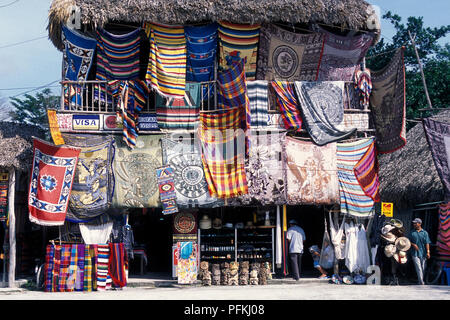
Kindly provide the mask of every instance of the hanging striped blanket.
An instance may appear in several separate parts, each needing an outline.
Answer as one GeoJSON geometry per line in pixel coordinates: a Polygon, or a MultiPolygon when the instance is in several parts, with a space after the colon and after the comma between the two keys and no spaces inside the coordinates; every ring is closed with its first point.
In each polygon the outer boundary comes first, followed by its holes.
{"type": "Polygon", "coordinates": [[[341,209],[341,213],[346,213],[355,216],[367,216],[373,213],[374,202],[370,197],[366,195],[364,191],[361,187],[355,175],[354,169],[356,165],[367,152],[367,151],[373,141],[371,138],[350,142],[337,143],[337,164],[341,209]]]}
{"type": "Polygon", "coordinates": [[[113,34],[102,29],[97,29],[97,69],[96,80],[111,80],[116,79],[127,80],[139,78],[140,68],[140,37],[141,29],[139,28],[127,34],[119,35],[113,34]]]}
{"type": "Polygon", "coordinates": [[[375,139],[371,138],[372,141],[368,148],[366,152],[356,164],[354,168],[354,171],[356,178],[358,181],[365,194],[370,197],[373,201],[378,202],[380,201],[379,187],[380,185],[378,175],[378,165],[376,149],[375,144],[375,139]]]}
{"type": "Polygon", "coordinates": [[[284,81],[272,81],[271,83],[273,88],[276,95],[277,106],[281,112],[281,116],[285,127],[288,130],[300,131],[302,128],[302,118],[300,112],[298,108],[299,104],[295,95],[293,86],[289,83],[284,81]]]}
{"type": "Polygon", "coordinates": [[[247,92],[246,78],[244,70],[244,63],[241,61],[235,63],[228,69],[219,73],[218,76],[218,107],[222,109],[237,108],[245,111],[245,123],[242,123],[242,128],[249,128],[251,123],[250,104],[247,92]]]}
{"type": "Polygon", "coordinates": [[[450,202],[446,202],[448,203],[443,203],[439,205],[439,222],[437,238],[437,243],[436,241],[437,248],[437,252],[441,260],[450,261],[450,202]]]}
{"type": "Polygon", "coordinates": [[[83,290],[88,292],[96,290],[97,256],[97,245],[86,245],[85,250],[85,256],[83,286],[83,290]],[[95,277],[92,276],[95,275],[95,277]]]}
{"type": "Polygon", "coordinates": [[[62,292],[69,291],[68,288],[68,284],[70,287],[71,283],[71,279],[69,279],[69,271],[71,256],[71,245],[64,244],[62,245],[61,246],[61,256],[59,273],[58,290],[56,291],[62,292]]]}
{"type": "Polygon", "coordinates": [[[71,245],[70,248],[70,262],[67,277],[66,290],[64,291],[70,292],[74,291],[76,284],[77,278],[76,280],[77,274],[76,270],[77,271],[78,260],[77,249],[78,251],[77,245],[71,245]]]}
{"type": "Polygon", "coordinates": [[[110,252],[108,244],[98,244],[97,247],[98,254],[97,257],[97,272],[96,276],[97,280],[97,291],[103,291],[109,288],[110,282],[108,281],[109,275],[108,271],[109,265],[110,252]]]}
{"type": "Polygon", "coordinates": [[[389,153],[399,149],[406,145],[406,123],[405,119],[406,115],[405,78],[405,68],[403,58],[403,49],[399,49],[386,67],[378,71],[372,71],[372,82],[373,86],[370,98],[370,103],[372,111],[372,118],[374,123],[377,149],[378,153],[389,153]]]}
{"type": "Polygon", "coordinates": [[[241,118],[241,111],[238,107],[225,111],[219,111],[212,113],[200,113],[199,137],[202,148],[202,161],[210,195],[215,197],[224,199],[246,194],[248,190],[244,164],[246,145],[245,132],[240,130],[241,118]]]}
{"type": "Polygon", "coordinates": [[[237,24],[221,21],[219,24],[218,32],[219,38],[219,67],[221,70],[228,69],[235,62],[243,60],[245,65],[245,75],[248,80],[255,80],[256,75],[257,54],[259,39],[260,24],[255,24],[251,25],[245,24],[237,24]]]}
{"type": "Polygon", "coordinates": [[[61,245],[56,245],[58,246],[55,246],[54,258],[52,275],[51,286],[51,292],[57,292],[58,290],[58,284],[60,279],[61,259],[61,252],[62,248],[61,245]]]}
{"type": "Polygon", "coordinates": [[[83,244],[78,244],[77,246],[76,244],[77,250],[77,259],[76,270],[75,291],[83,291],[84,285],[84,274],[85,254],[86,246],[83,244]]]}
{"type": "Polygon", "coordinates": [[[187,49],[187,60],[186,81],[203,82],[214,80],[214,71],[217,46],[217,30],[218,26],[217,23],[213,23],[203,26],[185,26],[185,30],[187,49]]]}
{"type": "Polygon", "coordinates": [[[251,127],[256,128],[263,128],[267,127],[268,123],[268,81],[262,80],[258,80],[254,81],[247,81],[247,90],[250,107],[251,127]]]}
{"type": "Polygon", "coordinates": [[[321,58],[317,81],[352,81],[354,73],[356,68],[363,58],[373,41],[373,34],[367,33],[355,36],[340,36],[332,33],[322,28],[319,27],[319,32],[325,35],[324,45],[321,58]]]}
{"type": "Polygon", "coordinates": [[[144,23],[145,30],[150,42],[150,47],[149,60],[146,77],[147,82],[159,93],[164,97],[183,98],[185,93],[186,73],[186,40],[183,26],[175,25],[166,25],[151,23],[144,23]]]}
{"type": "Polygon", "coordinates": [[[109,249],[110,255],[109,259],[108,272],[112,280],[113,285],[117,287],[122,287],[126,286],[127,282],[125,271],[125,264],[127,260],[126,254],[123,243],[109,243],[109,249]]]}
{"type": "Polygon", "coordinates": [[[159,95],[156,98],[156,115],[159,129],[170,129],[168,130],[179,129],[191,130],[197,128],[199,119],[200,99],[200,83],[186,83],[186,93],[184,97],[180,99],[168,98],[164,98],[159,95]]]}

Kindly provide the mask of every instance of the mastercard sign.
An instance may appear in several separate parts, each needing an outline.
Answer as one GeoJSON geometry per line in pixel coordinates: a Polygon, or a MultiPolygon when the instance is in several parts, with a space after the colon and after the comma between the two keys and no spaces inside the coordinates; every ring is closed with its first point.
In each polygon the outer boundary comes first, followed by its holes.
{"type": "Polygon", "coordinates": [[[393,203],[382,202],[381,205],[381,213],[387,217],[393,217],[393,203]]]}

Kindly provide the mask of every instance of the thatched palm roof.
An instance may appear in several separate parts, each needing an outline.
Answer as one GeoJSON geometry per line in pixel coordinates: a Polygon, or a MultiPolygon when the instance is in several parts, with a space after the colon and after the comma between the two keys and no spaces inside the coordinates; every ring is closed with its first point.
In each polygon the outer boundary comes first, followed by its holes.
{"type": "Polygon", "coordinates": [[[49,37],[57,48],[62,49],[60,37],[61,25],[65,23],[70,14],[69,9],[72,5],[77,5],[81,12],[81,22],[85,25],[89,25],[95,28],[104,26],[108,22],[117,22],[140,23],[147,21],[176,24],[204,21],[215,21],[224,20],[232,22],[249,23],[276,22],[297,23],[306,24],[312,22],[318,22],[353,29],[367,29],[368,8],[369,4],[362,0],[53,0],[49,13],[49,23],[48,27],[49,37]]]}
{"type": "Polygon", "coordinates": [[[0,122],[0,168],[15,168],[16,170],[25,172],[29,170],[31,167],[33,155],[33,141],[32,137],[44,138],[45,132],[37,126],[26,124],[22,124],[11,122],[0,122]]]}
{"type": "MultiPolygon", "coordinates": [[[[399,150],[379,157],[380,165],[380,190],[381,198],[386,202],[392,202],[399,208],[413,207],[419,204],[442,201],[444,196],[444,189],[435,167],[429,147],[426,138],[422,123],[419,123],[407,132],[407,142],[406,146],[399,150]]],[[[438,121],[450,123],[450,111],[446,110],[432,117],[438,121]]]]}

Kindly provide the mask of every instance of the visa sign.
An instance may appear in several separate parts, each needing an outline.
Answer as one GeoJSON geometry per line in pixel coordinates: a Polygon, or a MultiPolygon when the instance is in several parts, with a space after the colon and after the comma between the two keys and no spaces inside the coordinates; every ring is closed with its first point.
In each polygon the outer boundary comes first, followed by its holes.
{"type": "Polygon", "coordinates": [[[100,130],[100,115],[73,115],[73,130],[100,130]]]}

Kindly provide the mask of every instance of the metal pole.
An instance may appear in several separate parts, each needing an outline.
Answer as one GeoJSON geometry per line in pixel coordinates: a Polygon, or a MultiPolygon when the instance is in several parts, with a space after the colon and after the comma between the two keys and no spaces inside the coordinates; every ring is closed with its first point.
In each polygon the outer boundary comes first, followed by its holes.
{"type": "Polygon", "coordinates": [[[9,183],[8,204],[9,226],[9,242],[10,246],[9,251],[9,257],[8,280],[8,287],[12,288],[16,287],[15,280],[16,256],[16,234],[15,225],[16,224],[15,217],[15,209],[14,211],[15,203],[15,183],[16,177],[14,168],[10,168],[9,173],[9,183]]]}

